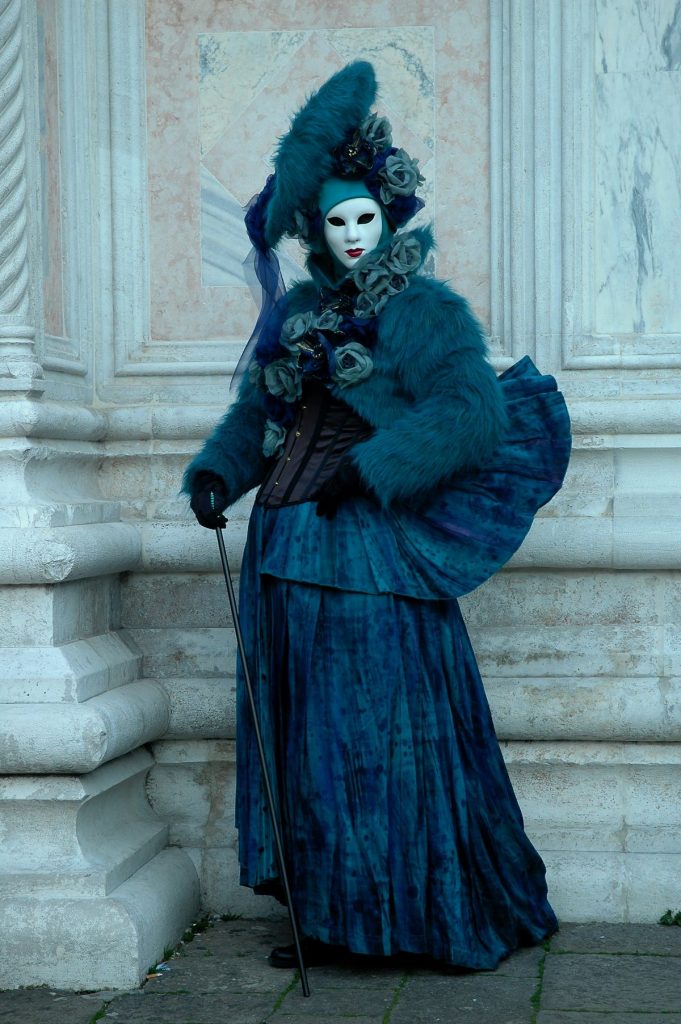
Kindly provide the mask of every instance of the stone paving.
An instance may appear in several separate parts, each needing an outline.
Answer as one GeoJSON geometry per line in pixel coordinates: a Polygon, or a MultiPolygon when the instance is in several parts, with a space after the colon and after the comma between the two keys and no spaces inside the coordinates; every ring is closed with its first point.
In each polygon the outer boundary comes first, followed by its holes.
{"type": "Polygon", "coordinates": [[[519,950],[492,972],[444,973],[434,968],[352,959],[343,964],[309,969],[311,998],[302,998],[297,972],[270,969],[265,958],[272,946],[290,941],[285,922],[218,921],[180,947],[159,976],[150,978],[141,989],[130,992],[67,993],[43,987],[0,992],[0,1024],[195,1024],[429,1024],[681,1024],[681,927],[653,925],[567,924],[544,946],[519,950]]]}

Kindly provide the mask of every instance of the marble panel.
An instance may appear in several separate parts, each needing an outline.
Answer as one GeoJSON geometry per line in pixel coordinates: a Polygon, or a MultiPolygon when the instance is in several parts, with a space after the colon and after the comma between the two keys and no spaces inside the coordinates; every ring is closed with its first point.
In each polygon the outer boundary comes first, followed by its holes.
{"type": "MultiPolygon", "coordinates": [[[[263,186],[275,138],[285,130],[289,116],[310,90],[348,60],[365,56],[374,61],[382,89],[378,107],[391,116],[399,143],[419,158],[427,179],[428,217],[436,215],[440,244],[440,272],[468,297],[483,320],[488,318],[489,257],[488,118],[488,13],[470,0],[460,0],[445,6],[430,0],[383,0],[379,8],[324,6],[305,0],[288,9],[269,1],[259,7],[255,26],[252,5],[244,0],[225,6],[212,0],[154,0],[146,5],[146,40],[151,282],[151,333],[153,341],[226,339],[242,342],[250,333],[255,309],[247,289],[239,280],[244,238],[236,226],[237,208],[263,186]]],[[[285,278],[297,273],[300,255],[296,247],[285,246],[285,278]]]]}
{"type": "Polygon", "coordinates": [[[50,0],[36,0],[37,31],[39,56],[37,61],[40,128],[40,158],[43,248],[43,301],[46,333],[60,337],[64,335],[64,315],[62,293],[61,188],[59,134],[59,79],[56,5],[50,0]]]}
{"type": "Polygon", "coordinates": [[[671,71],[644,71],[597,75],[595,93],[595,166],[597,199],[595,213],[595,294],[594,329],[597,334],[646,335],[621,342],[638,355],[669,351],[670,342],[664,335],[681,333],[681,294],[677,286],[681,273],[681,217],[672,215],[681,205],[681,68],[671,71]]]}
{"type": "Polygon", "coordinates": [[[681,69],[681,7],[677,0],[595,0],[596,34],[595,68],[603,73],[681,69]]]}
{"type": "MultiPolygon", "coordinates": [[[[205,165],[244,202],[261,188],[269,171],[274,140],[286,132],[291,114],[303,104],[307,95],[346,62],[334,45],[335,32],[304,33],[300,45],[290,55],[289,61],[273,73],[263,74],[262,86],[255,95],[238,97],[244,105],[240,110],[235,97],[230,104],[230,125],[204,158],[205,165]]],[[[424,55],[412,52],[411,58],[420,75],[416,77],[411,71],[412,66],[402,62],[399,85],[394,86],[395,105],[379,104],[378,108],[389,116],[393,125],[393,138],[424,165],[431,156],[433,143],[432,29],[353,30],[354,48],[344,47],[356,56],[363,56],[362,50],[369,50],[382,86],[382,52],[387,49],[393,54],[398,47],[404,52],[425,36],[424,55]],[[424,123],[410,127],[406,118],[410,112],[408,99],[420,89],[427,90],[429,102],[424,123]]],[[[238,52],[243,34],[231,34],[228,45],[238,52]]],[[[267,47],[258,60],[266,60],[267,47]]],[[[232,74],[228,65],[224,74],[232,74]]]]}

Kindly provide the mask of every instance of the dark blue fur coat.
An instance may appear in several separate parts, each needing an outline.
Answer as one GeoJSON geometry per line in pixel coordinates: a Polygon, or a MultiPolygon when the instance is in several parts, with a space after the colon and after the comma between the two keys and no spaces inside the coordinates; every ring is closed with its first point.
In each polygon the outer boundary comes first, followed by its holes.
{"type": "MultiPolygon", "coordinates": [[[[506,412],[496,376],[487,359],[484,336],[466,301],[442,282],[416,274],[410,278],[409,287],[391,298],[378,317],[377,339],[373,352],[374,372],[364,381],[334,392],[376,429],[372,437],[355,445],[350,452],[361,476],[383,505],[421,500],[445,484],[457,472],[480,465],[492,452],[506,428],[506,412]]],[[[185,471],[183,491],[192,494],[196,472],[207,469],[220,475],[226,483],[230,504],[263,480],[272,461],[262,454],[266,415],[261,394],[245,375],[238,397],[185,471]]],[[[320,285],[311,279],[295,285],[287,294],[288,315],[317,308],[320,285]]],[[[433,239],[426,228],[417,231],[424,260],[433,239]]]]}

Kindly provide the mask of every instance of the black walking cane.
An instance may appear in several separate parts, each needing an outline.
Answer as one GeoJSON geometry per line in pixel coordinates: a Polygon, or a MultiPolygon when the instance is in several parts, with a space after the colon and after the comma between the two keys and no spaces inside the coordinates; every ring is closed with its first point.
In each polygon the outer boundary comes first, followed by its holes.
{"type": "Polygon", "coordinates": [[[264,746],[248,666],[232,580],[227,559],[222,529],[227,521],[221,516],[222,522],[216,529],[219,550],[240,655],[261,767],[263,781],[275,842],[278,861],[285,894],[288,912],[300,974],[303,996],[310,997],[310,990],[300,940],[298,926],[289,883],[284,854],[281,832],[277,816],[273,793],[268,774],[264,746]]]}

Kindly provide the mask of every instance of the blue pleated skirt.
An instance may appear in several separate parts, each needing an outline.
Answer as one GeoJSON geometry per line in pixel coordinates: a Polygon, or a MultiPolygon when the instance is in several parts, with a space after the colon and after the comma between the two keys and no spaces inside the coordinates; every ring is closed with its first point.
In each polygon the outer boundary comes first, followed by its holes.
{"type": "MultiPolygon", "coordinates": [[[[544,864],[526,835],[521,814],[501,754],[485,693],[456,596],[472,589],[504,563],[521,542],[536,511],[560,486],[569,454],[569,420],[552,378],[543,377],[524,359],[507,377],[511,431],[488,467],[455,483],[424,512],[385,512],[363,499],[341,505],[336,520],[319,519],[310,503],[279,509],[253,508],[241,575],[240,614],[260,721],[282,823],[296,909],[303,934],[365,955],[417,954],[473,969],[490,969],[518,946],[537,943],[558,927],[548,900],[544,864]]],[[[278,891],[278,870],[240,664],[238,669],[237,820],[242,883],[264,893],[278,891]]]]}

